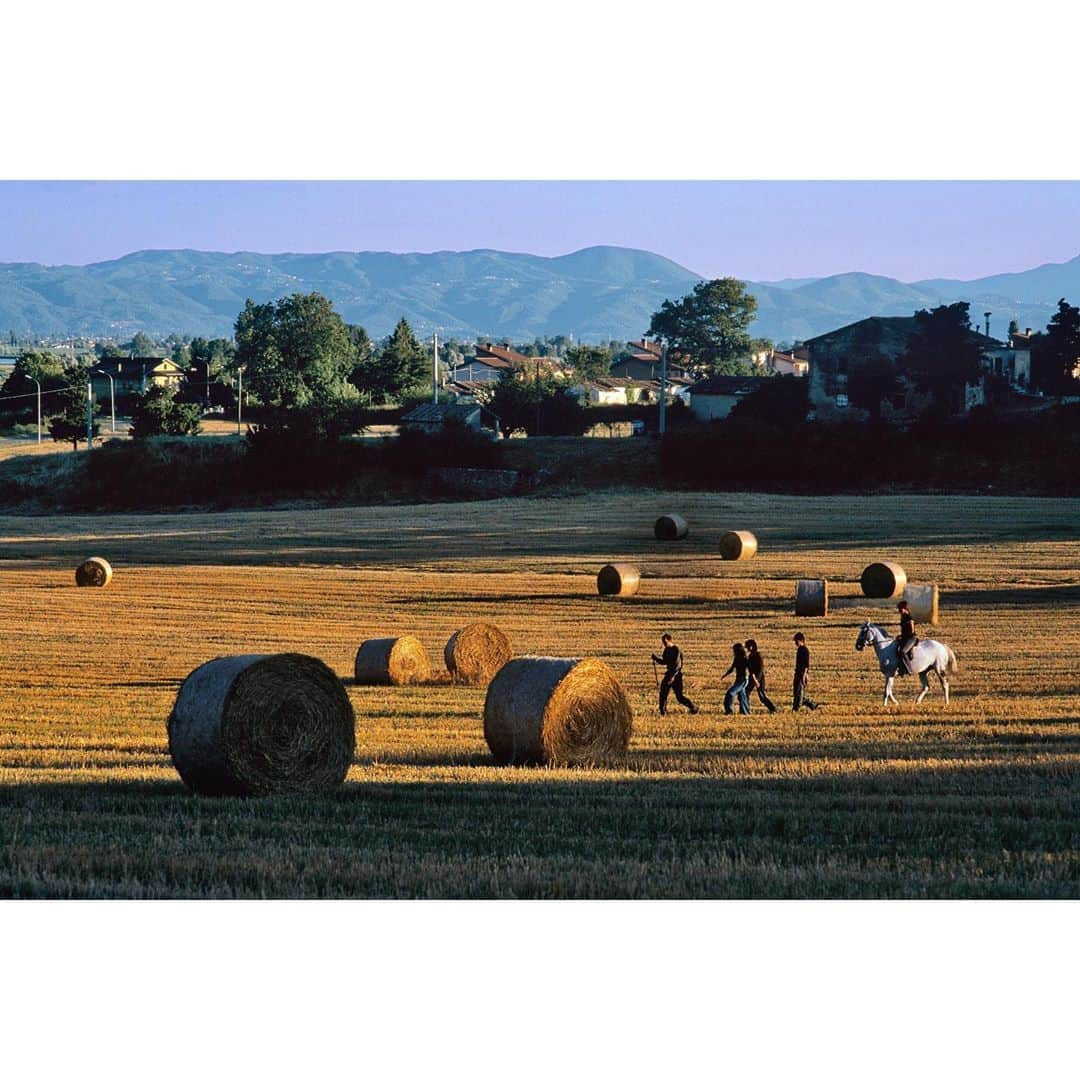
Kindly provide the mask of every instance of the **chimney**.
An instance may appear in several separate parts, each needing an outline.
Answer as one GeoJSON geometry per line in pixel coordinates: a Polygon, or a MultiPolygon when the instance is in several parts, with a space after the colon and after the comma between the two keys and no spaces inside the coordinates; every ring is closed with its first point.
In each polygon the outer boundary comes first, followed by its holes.
{"type": "Polygon", "coordinates": [[[1032,332],[1030,328],[1026,328],[1025,331],[1025,336],[1030,336],[1032,332]]]}
{"type": "Polygon", "coordinates": [[[985,326],[985,336],[989,337],[990,335],[989,329],[990,319],[992,312],[984,312],[985,326]]]}

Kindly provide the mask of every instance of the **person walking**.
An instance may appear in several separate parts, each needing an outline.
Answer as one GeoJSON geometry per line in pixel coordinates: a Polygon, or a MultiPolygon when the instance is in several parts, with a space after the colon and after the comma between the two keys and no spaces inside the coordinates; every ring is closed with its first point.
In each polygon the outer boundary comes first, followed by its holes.
{"type": "Polygon", "coordinates": [[[694,714],[699,713],[699,708],[684,694],[683,677],[683,655],[681,650],[674,642],[671,634],[665,633],[662,637],[663,652],[661,656],[652,655],[653,662],[665,665],[665,673],[659,685],[659,712],[661,716],[666,715],[666,709],[669,693],[674,690],[676,700],[694,714]]]}
{"type": "Polygon", "coordinates": [[[735,680],[731,687],[726,691],[724,699],[724,713],[729,714],[734,714],[733,703],[737,697],[740,714],[749,715],[748,682],[749,678],[747,657],[745,647],[736,641],[733,645],[733,660],[731,666],[722,674],[721,679],[734,672],[735,680]]]}
{"type": "Polygon", "coordinates": [[[749,690],[755,690],[759,699],[765,706],[769,713],[776,713],[776,706],[767,695],[765,685],[765,668],[763,658],[754,639],[749,639],[744,643],[747,654],[747,660],[749,679],[749,690]]]}
{"type": "Polygon", "coordinates": [[[897,644],[898,673],[902,675],[910,674],[913,664],[912,651],[918,642],[916,630],[913,617],[910,612],[908,602],[901,600],[897,605],[900,618],[900,632],[897,644]]]}
{"type": "Polygon", "coordinates": [[[793,684],[793,701],[792,708],[796,713],[804,705],[811,710],[815,710],[820,706],[810,698],[806,691],[810,667],[810,652],[805,643],[805,638],[802,632],[797,632],[794,636],[793,640],[796,646],[796,653],[795,670],[793,684]]]}

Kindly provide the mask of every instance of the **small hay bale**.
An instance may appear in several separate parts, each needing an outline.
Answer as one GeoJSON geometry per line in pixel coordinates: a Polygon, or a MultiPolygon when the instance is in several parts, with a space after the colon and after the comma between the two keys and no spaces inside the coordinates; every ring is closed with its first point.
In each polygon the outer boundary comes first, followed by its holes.
{"type": "Polygon", "coordinates": [[[640,574],[637,567],[626,563],[614,563],[603,566],[597,576],[597,586],[599,595],[604,596],[608,595],[626,597],[634,595],[638,589],[640,581],[640,574]]]}
{"type": "Polygon", "coordinates": [[[657,540],[666,541],[675,541],[685,539],[688,535],[688,525],[684,518],[676,514],[666,514],[656,519],[654,526],[654,535],[657,540]]]}
{"type": "Polygon", "coordinates": [[[493,624],[484,622],[473,622],[459,629],[448,640],[444,650],[445,664],[454,680],[474,684],[485,685],[512,656],[511,643],[506,634],[493,624]]]}
{"type": "Polygon", "coordinates": [[[719,542],[719,547],[721,558],[730,561],[748,559],[754,557],[758,549],[758,541],[753,533],[743,530],[730,531],[722,535],[719,542]]]}
{"type": "Polygon", "coordinates": [[[103,587],[111,581],[113,572],[110,564],[102,557],[91,557],[85,561],[76,569],[75,576],[76,584],[81,587],[103,587]]]}
{"type": "Polygon", "coordinates": [[[356,683],[363,685],[402,685],[427,681],[431,674],[430,662],[424,646],[416,637],[407,635],[396,638],[369,639],[362,643],[356,654],[354,669],[356,683]]]}
{"type": "Polygon", "coordinates": [[[495,676],[488,689],[484,710],[484,736],[498,764],[598,764],[621,757],[628,747],[632,726],[632,712],[628,699],[611,669],[600,660],[538,657],[511,659],[495,676]]]}
{"type": "Polygon", "coordinates": [[[196,668],[182,683],[168,722],[169,751],[180,777],[194,793],[206,795],[278,795],[325,792],[343,783],[355,750],[355,715],[339,676],[317,658],[293,653],[220,657],[196,668]]]}
{"type": "Polygon", "coordinates": [[[823,579],[799,579],[797,583],[795,606],[795,616],[819,617],[828,615],[828,581],[823,579]]]}
{"type": "Polygon", "coordinates": [[[907,602],[912,616],[917,623],[921,622],[936,625],[938,621],[939,587],[935,584],[927,585],[917,585],[907,584],[903,590],[902,599],[907,602]]]}
{"type": "Polygon", "coordinates": [[[900,596],[907,583],[907,574],[899,564],[892,562],[881,562],[868,565],[863,571],[861,577],[861,586],[864,596],[877,599],[888,599],[900,596]]]}

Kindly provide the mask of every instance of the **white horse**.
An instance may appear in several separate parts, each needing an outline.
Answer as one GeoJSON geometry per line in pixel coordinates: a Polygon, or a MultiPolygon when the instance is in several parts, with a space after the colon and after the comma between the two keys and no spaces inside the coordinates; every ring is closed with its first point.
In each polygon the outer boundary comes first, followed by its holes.
{"type": "MultiPolygon", "coordinates": [[[[949,685],[946,673],[955,673],[958,669],[957,658],[950,647],[933,639],[922,639],[912,651],[911,669],[919,675],[922,687],[915,700],[915,704],[920,704],[930,689],[928,674],[931,670],[937,674],[944,693],[945,705],[949,700],[949,685]]],[[[893,637],[880,627],[867,621],[861,629],[854,646],[859,652],[869,643],[874,646],[881,670],[885,677],[883,705],[887,705],[891,700],[894,704],[900,704],[892,693],[894,680],[898,671],[897,644],[893,637]]]]}

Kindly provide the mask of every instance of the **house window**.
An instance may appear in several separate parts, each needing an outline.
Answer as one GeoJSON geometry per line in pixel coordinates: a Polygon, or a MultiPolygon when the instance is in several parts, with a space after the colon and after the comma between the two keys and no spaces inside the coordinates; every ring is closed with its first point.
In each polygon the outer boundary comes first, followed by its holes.
{"type": "Polygon", "coordinates": [[[848,361],[846,356],[837,357],[836,370],[836,374],[846,376],[848,372],[848,361]]]}

